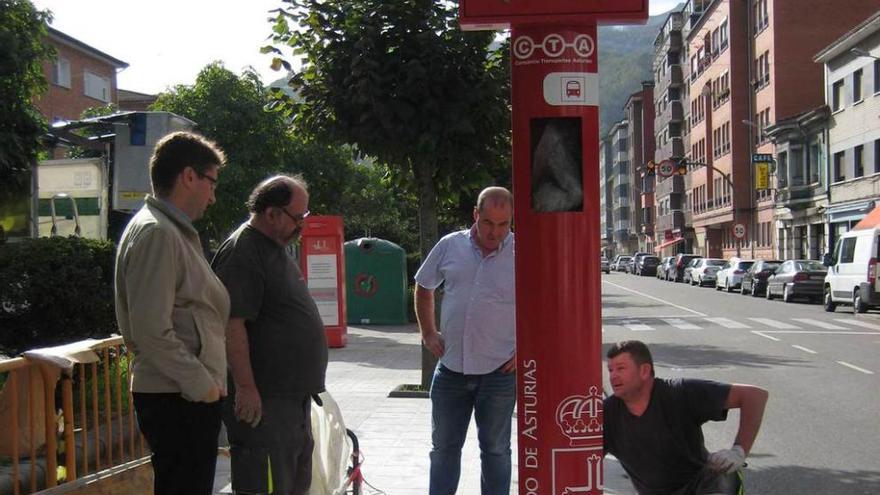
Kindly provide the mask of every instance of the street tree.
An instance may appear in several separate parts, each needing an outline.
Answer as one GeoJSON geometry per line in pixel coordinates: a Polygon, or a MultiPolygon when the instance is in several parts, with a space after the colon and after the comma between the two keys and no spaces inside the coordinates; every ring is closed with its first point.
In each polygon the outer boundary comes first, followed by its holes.
{"type": "Polygon", "coordinates": [[[495,182],[500,171],[506,170],[509,145],[509,92],[506,59],[502,52],[492,52],[493,34],[484,32],[462,32],[458,26],[455,6],[450,2],[426,0],[391,2],[380,0],[284,0],[289,5],[274,11],[273,44],[262,49],[276,54],[273,66],[291,70],[295,67],[283,57],[287,48],[302,56],[302,67],[289,79],[296,97],[276,89],[271,107],[292,119],[295,129],[316,138],[357,145],[359,149],[389,166],[391,182],[417,196],[421,255],[425,256],[438,239],[438,206],[457,206],[460,196],[473,196],[475,190],[495,182]]]}
{"type": "Polygon", "coordinates": [[[39,138],[45,132],[46,122],[34,105],[34,99],[44,92],[47,86],[43,73],[43,64],[54,56],[54,50],[46,43],[47,25],[51,18],[50,12],[37,10],[28,0],[0,0],[0,116],[0,198],[0,202],[26,187],[29,176],[28,171],[36,159],[40,146],[39,138]]]}

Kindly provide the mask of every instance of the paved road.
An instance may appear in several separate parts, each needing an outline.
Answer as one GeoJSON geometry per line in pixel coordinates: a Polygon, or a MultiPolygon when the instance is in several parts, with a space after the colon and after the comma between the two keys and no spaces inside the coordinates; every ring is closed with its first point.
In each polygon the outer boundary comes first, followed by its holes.
{"type": "MultiPolygon", "coordinates": [[[[749,461],[747,484],[749,494],[779,494],[812,493],[849,495],[880,494],[880,313],[853,316],[849,308],[839,307],[836,313],[826,313],[820,305],[773,301],[661,281],[653,278],[614,273],[603,276],[603,342],[637,338],[651,344],[660,376],[702,377],[726,381],[758,384],[768,389],[771,395],[762,429],[749,461]]],[[[727,448],[735,435],[738,416],[732,412],[727,423],[713,423],[704,427],[709,449],[727,448]]]]}

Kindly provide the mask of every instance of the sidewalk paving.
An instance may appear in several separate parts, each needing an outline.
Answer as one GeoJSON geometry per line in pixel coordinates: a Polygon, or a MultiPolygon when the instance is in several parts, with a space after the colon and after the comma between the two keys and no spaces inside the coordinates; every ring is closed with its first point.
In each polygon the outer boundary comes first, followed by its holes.
{"type": "MultiPolygon", "coordinates": [[[[364,459],[362,468],[366,481],[376,489],[365,488],[364,494],[383,492],[388,495],[426,495],[428,491],[430,436],[430,399],[388,398],[389,392],[400,384],[420,383],[421,350],[420,336],[415,325],[392,326],[348,327],[348,346],[340,349],[331,349],[327,377],[327,390],[338,403],[347,427],[357,434],[364,459]]],[[[468,495],[480,493],[480,471],[479,452],[475,426],[472,421],[462,456],[462,471],[458,494],[468,495]]],[[[612,457],[605,460],[605,493],[611,495],[630,495],[635,493],[619,464],[612,457]]],[[[215,481],[215,493],[229,493],[229,459],[220,456],[215,481]]],[[[517,494],[516,422],[514,418],[512,443],[514,467],[511,494],[517,494]]]]}

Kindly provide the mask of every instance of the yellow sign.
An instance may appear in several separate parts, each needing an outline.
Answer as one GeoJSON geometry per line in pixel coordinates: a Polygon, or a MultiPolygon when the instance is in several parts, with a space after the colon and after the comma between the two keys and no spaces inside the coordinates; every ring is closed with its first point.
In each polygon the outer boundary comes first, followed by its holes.
{"type": "Polygon", "coordinates": [[[766,162],[759,162],[755,164],[755,188],[758,190],[766,190],[770,188],[770,164],[766,162]]]}
{"type": "Polygon", "coordinates": [[[120,195],[122,199],[127,200],[141,200],[149,193],[140,191],[121,191],[120,195]]]}

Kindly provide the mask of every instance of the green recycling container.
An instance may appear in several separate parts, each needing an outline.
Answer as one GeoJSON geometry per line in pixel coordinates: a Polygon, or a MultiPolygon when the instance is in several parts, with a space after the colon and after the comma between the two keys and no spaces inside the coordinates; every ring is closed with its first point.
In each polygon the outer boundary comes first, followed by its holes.
{"type": "Polygon", "coordinates": [[[406,300],[406,255],[404,250],[396,244],[386,240],[371,238],[361,238],[344,243],[346,280],[347,322],[353,324],[401,325],[408,323],[406,300]]]}

